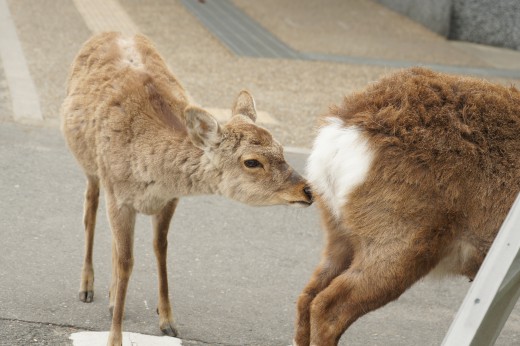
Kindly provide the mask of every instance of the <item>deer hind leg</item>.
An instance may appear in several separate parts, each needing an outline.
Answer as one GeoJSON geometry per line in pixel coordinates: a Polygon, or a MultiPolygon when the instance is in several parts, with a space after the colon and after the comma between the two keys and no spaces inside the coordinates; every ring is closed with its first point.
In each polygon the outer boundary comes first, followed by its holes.
{"type": "Polygon", "coordinates": [[[158,312],[160,321],[160,328],[163,333],[170,336],[177,336],[178,333],[174,326],[174,321],[169,298],[167,271],[167,261],[166,263],[168,242],[167,238],[170,222],[178,203],[178,199],[174,199],[168,203],[159,214],[154,215],[152,220],[154,231],[154,249],[157,261],[158,269],[159,297],[157,312],[158,312]]]}
{"type": "Polygon", "coordinates": [[[111,281],[109,289],[109,311],[111,316],[113,316],[113,312],[116,298],[117,283],[118,271],[117,272],[118,264],[117,266],[118,259],[117,248],[115,239],[112,236],[112,266],[111,281]]]}
{"type": "Polygon", "coordinates": [[[111,330],[109,335],[108,346],[117,345],[122,345],[122,323],[126,294],[129,280],[133,267],[134,260],[133,255],[134,229],[136,211],[127,206],[118,206],[112,198],[107,193],[107,210],[112,231],[113,245],[116,249],[115,262],[117,283],[111,293],[114,300],[111,330]]]}
{"type": "MultiPolygon", "coordinates": [[[[399,239],[386,243],[374,241],[364,244],[363,250],[356,253],[349,268],[332,280],[328,287],[321,291],[311,303],[311,326],[310,345],[316,346],[337,345],[342,334],[353,322],[363,315],[384,305],[397,298],[414,283],[429,272],[436,264],[438,260],[424,245],[421,241],[399,239]]],[[[436,249],[439,245],[433,239],[428,245],[436,249]]]]}
{"type": "Polygon", "coordinates": [[[99,198],[99,181],[97,177],[91,176],[87,176],[87,186],[85,194],[84,209],[84,218],[83,216],[85,231],[85,256],[81,276],[81,280],[79,292],[79,299],[84,302],[89,303],[93,301],[94,289],[94,275],[92,259],[93,255],[93,246],[97,211],[99,198]]]}
{"type": "Polygon", "coordinates": [[[352,252],[350,244],[343,238],[337,234],[329,233],[327,244],[320,263],[315,270],[310,280],[298,298],[297,307],[297,312],[295,328],[294,346],[308,346],[310,341],[310,315],[312,302],[319,293],[329,285],[331,281],[341,273],[347,269],[351,262],[351,258],[352,252]]]}

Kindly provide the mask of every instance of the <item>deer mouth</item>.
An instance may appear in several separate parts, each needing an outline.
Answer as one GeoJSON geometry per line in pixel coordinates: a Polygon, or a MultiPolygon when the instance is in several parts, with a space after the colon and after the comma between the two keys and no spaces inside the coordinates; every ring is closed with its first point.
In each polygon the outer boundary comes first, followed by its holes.
{"type": "Polygon", "coordinates": [[[292,206],[299,207],[307,207],[311,205],[312,205],[312,201],[306,201],[300,200],[302,201],[292,201],[288,203],[292,206]]]}

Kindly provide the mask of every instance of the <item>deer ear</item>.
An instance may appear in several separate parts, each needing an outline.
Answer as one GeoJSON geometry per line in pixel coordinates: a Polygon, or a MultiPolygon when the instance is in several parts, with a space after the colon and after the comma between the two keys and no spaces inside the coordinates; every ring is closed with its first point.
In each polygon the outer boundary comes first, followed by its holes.
{"type": "Polygon", "coordinates": [[[232,109],[232,115],[234,116],[240,114],[246,116],[254,122],[256,121],[257,115],[255,104],[255,102],[251,94],[247,90],[242,90],[237,97],[237,98],[232,109]]]}
{"type": "Polygon", "coordinates": [[[188,106],[184,111],[188,135],[192,143],[200,149],[215,148],[221,142],[222,136],[221,128],[216,119],[209,113],[203,109],[195,106],[188,106]]]}

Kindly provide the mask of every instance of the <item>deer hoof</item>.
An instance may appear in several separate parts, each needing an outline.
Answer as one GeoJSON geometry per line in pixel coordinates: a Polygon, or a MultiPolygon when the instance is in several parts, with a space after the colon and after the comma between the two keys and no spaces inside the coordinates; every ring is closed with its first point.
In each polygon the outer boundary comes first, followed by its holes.
{"type": "Polygon", "coordinates": [[[163,333],[164,334],[172,337],[176,337],[178,334],[178,333],[175,327],[173,327],[171,323],[168,323],[163,326],[161,326],[161,330],[163,333]]]}
{"type": "Polygon", "coordinates": [[[80,291],[79,294],[79,300],[86,303],[90,303],[93,301],[93,297],[94,293],[93,291],[80,291]]]}

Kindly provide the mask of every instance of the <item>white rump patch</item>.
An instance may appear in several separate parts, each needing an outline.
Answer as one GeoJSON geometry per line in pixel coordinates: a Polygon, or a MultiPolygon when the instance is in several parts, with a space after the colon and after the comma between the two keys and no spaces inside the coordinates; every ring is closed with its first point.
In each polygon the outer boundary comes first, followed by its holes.
{"type": "MultiPolygon", "coordinates": [[[[182,346],[182,342],[181,339],[168,336],[156,336],[140,334],[136,333],[124,332],[122,333],[123,339],[122,346],[182,346]]],[[[82,332],[74,333],[69,337],[73,342],[73,346],[106,346],[108,339],[109,332],[82,332]]]]}
{"type": "Polygon", "coordinates": [[[329,124],[321,128],[315,141],[307,163],[307,176],[313,188],[321,195],[325,202],[336,217],[340,217],[341,209],[347,201],[348,194],[357,186],[364,181],[374,156],[369,149],[367,141],[356,127],[345,127],[342,121],[337,118],[327,118],[329,124]]]}
{"type": "Polygon", "coordinates": [[[135,68],[139,68],[143,67],[141,56],[139,52],[136,48],[135,43],[133,38],[121,38],[117,41],[121,49],[122,55],[121,59],[123,63],[128,64],[135,68]]]}

